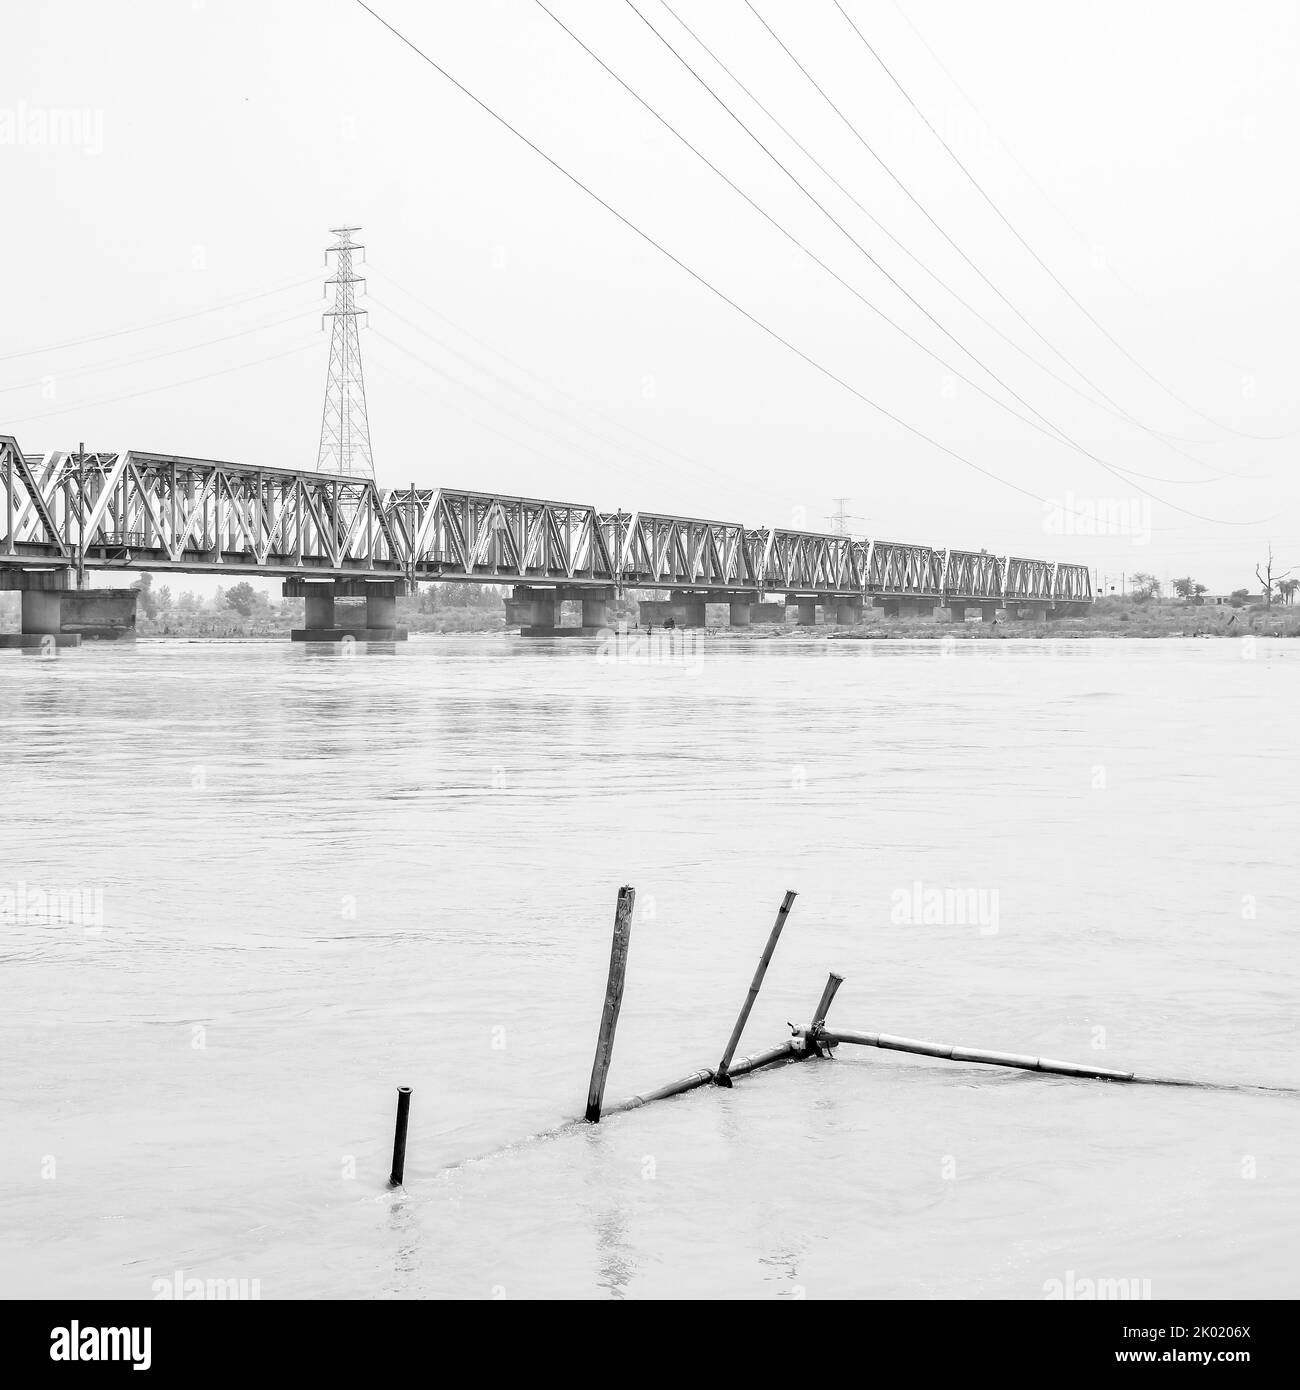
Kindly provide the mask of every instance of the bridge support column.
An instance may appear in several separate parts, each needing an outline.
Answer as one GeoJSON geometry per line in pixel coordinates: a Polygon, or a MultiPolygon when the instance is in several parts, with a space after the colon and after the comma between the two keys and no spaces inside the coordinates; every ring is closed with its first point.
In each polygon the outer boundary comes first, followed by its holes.
{"type": "Polygon", "coordinates": [[[314,584],[306,586],[304,591],[305,613],[305,630],[319,631],[333,629],[335,624],[333,582],[326,584],[314,584]]]}
{"type": "Polygon", "coordinates": [[[839,600],[836,609],[836,620],[839,625],[858,625],[862,619],[862,603],[860,599],[839,600]]]}
{"type": "Polygon", "coordinates": [[[797,611],[797,625],[802,626],[812,626],[816,624],[816,617],[817,603],[815,599],[800,599],[796,601],[797,611]]]}
{"type": "Polygon", "coordinates": [[[405,580],[372,580],[361,576],[323,580],[304,576],[294,576],[283,581],[282,595],[304,598],[305,627],[291,631],[291,640],[301,642],[339,642],[348,641],[387,642],[407,639],[407,631],[396,626],[396,598],[405,592],[405,580]],[[340,624],[335,602],[339,598],[365,598],[364,626],[345,626],[340,624]]]}
{"type": "Polygon", "coordinates": [[[882,598],[878,597],[874,599],[874,605],[882,610],[886,618],[895,619],[899,618],[901,614],[900,600],[893,598],[882,598]]]}
{"type": "Polygon", "coordinates": [[[396,599],[395,586],[391,584],[371,583],[368,587],[365,602],[366,626],[367,630],[396,629],[396,599]]]}
{"type": "Polygon", "coordinates": [[[67,587],[70,581],[68,570],[44,571],[0,571],[0,588],[21,591],[20,633],[0,634],[0,648],[40,649],[78,646],[84,638],[118,640],[134,638],[138,593],[134,588],[111,589],[100,588],[75,590],[67,587]]]}
{"type": "Polygon", "coordinates": [[[518,625],[523,635],[541,635],[555,630],[558,602],[555,590],[536,589],[529,586],[515,586],[506,605],[507,625],[518,625]]]}
{"type": "Polygon", "coordinates": [[[611,627],[608,608],[610,602],[615,597],[613,589],[584,590],[581,597],[582,607],[582,626],[584,630],[602,630],[611,627]]]}
{"type": "Polygon", "coordinates": [[[672,595],[673,618],[678,627],[705,627],[707,622],[706,607],[706,599],[704,595],[685,591],[674,591],[672,595]]]}
{"type": "Polygon", "coordinates": [[[747,600],[731,601],[729,608],[729,625],[734,628],[746,628],[751,625],[752,617],[752,604],[747,600]]]}
{"type": "Polygon", "coordinates": [[[980,603],[981,613],[981,621],[985,623],[995,623],[997,620],[997,613],[999,605],[997,601],[986,601],[980,603]]]}
{"type": "Polygon", "coordinates": [[[784,624],[786,617],[786,605],[784,601],[775,603],[756,602],[750,605],[750,622],[784,624]]]}
{"type": "Polygon", "coordinates": [[[966,602],[953,600],[948,604],[950,615],[950,620],[955,623],[964,623],[966,619],[966,602]]]}
{"type": "Polygon", "coordinates": [[[1046,621],[1049,604],[1045,601],[1025,601],[1012,605],[1008,604],[1008,616],[1016,621],[1024,621],[1038,623],[1046,621]]]}
{"type": "Polygon", "coordinates": [[[42,590],[26,589],[21,592],[21,632],[30,636],[57,635],[61,632],[62,614],[62,592],[55,590],[42,590]]]}

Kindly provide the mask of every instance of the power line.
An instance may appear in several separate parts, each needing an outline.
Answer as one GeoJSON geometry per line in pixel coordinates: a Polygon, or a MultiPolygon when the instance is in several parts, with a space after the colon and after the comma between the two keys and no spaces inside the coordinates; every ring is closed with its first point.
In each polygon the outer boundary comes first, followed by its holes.
{"type": "MultiPolygon", "coordinates": [[[[296,314],[287,318],[253,326],[225,336],[194,343],[138,358],[117,362],[111,362],[59,374],[59,379],[77,378],[136,366],[221,344],[251,334],[301,322],[301,316],[296,314]]],[[[0,388],[0,394],[32,388],[38,384],[30,381],[0,388]]]]}
{"type": "MultiPolygon", "coordinates": [[[[402,323],[491,380],[520,396],[534,407],[557,416],[573,427],[582,430],[607,448],[626,448],[582,422],[572,418],[571,414],[526,392],[519,386],[460,352],[453,346],[371,295],[371,303],[402,323]]],[[[639,455],[651,464],[657,462],[645,455],[639,455]]],[[[570,447],[566,441],[558,440],[570,447]]]]}
{"type": "MultiPolygon", "coordinates": [[[[448,400],[439,403],[478,426],[499,436],[514,446],[535,454],[544,460],[562,467],[562,461],[533,445],[515,438],[448,400]]],[[[401,382],[414,391],[421,392],[427,390],[402,373],[395,371],[385,363],[381,355],[379,360],[384,376],[401,382]]],[[[433,372],[437,370],[373,327],[369,330],[371,335],[380,341],[397,348],[433,372]]]]}
{"type": "MultiPolygon", "coordinates": [[[[954,89],[967,105],[980,119],[1007,156],[1042,200],[1060,219],[1081,245],[1090,248],[1096,244],[1072,219],[1069,215],[1052,197],[1006,141],[998,135],[977,104],[956,78],[899,3],[895,0],[895,9],[954,89]]],[[[1104,266],[1105,271],[1155,316],[1164,317],[1147,297],[1107,262],[1104,266]]],[[[1240,363],[1225,359],[1228,365],[1239,371],[1252,371],[1240,363]]]]}
{"type": "MultiPolygon", "coordinates": [[[[934,438],[871,398],[746,309],[614,207],[467,87],[362,0],[356,0],[357,4],[422,60],[547,163],[630,230],[707,290],[764,333],[834,383],[900,427],[963,465],[1011,490],[1041,503],[1041,496],[1002,477],[934,438]]],[[[1259,521],[1227,522],[1198,517],[1222,525],[1259,525],[1259,521]]]]}
{"type": "MultiPolygon", "coordinates": [[[[540,427],[454,374],[427,361],[417,353],[372,327],[370,332],[392,347],[410,357],[420,365],[522,423],[526,427],[572,451],[602,466],[608,463],[608,459],[600,457],[577,445],[540,427]]],[[[425,332],[414,325],[409,325],[419,332],[425,332]]]]}
{"type": "MultiPolygon", "coordinates": [[[[456,322],[443,312],[431,306],[372,262],[368,267],[427,312],[435,316],[479,346],[500,359],[547,390],[617,427],[652,448],[669,454],[695,468],[710,468],[708,464],[681,453],[630,428],[610,414],[591,405],[563,389],[456,322]]],[[[649,455],[641,454],[648,462],[659,463],[649,455]]]]}
{"type": "Polygon", "coordinates": [[[920,119],[987,204],[1031,257],[1070,301],[1107,340],[1114,347],[1133,365],[1176,402],[1195,415],[1222,430],[1239,437],[1259,440],[1284,438],[1289,436],[1257,436],[1224,424],[1207,415],[1182,397],[1153,373],[1120,342],[1109,331],[1071,291],[1022,235],[926,116],[838,0],[833,0],[836,7],[875,60],[897,88],[920,119]]]}
{"type": "MultiPolygon", "coordinates": [[[[1210,476],[1203,479],[1160,479],[1144,474],[1134,475],[1182,486],[1197,485],[1226,478],[1241,478],[1245,474],[1230,470],[1214,470],[1210,464],[1178,446],[1173,437],[1151,429],[1140,420],[1106,398],[1096,399],[1027,350],[982,313],[915,254],[866,207],[787,127],[676,12],[668,0],[660,0],[661,4],[688,35],[769,120],[824,174],[865,217],[942,289],[981,323],[1026,360],[1085,402],[1137,427],[1179,455],[1209,471],[1210,476]]],[[[640,16],[658,37],[740,124],[754,138],[748,127],[739,119],[644,17],[640,16]]],[[[759,140],[755,142],[788,174],[759,140]]]]}
{"type": "MultiPolygon", "coordinates": [[[[877,152],[760,13],[750,0],[742,0],[762,26],[800,71],[835,114],[910,201],[970,268],[1045,346],[1100,396],[1127,415],[1121,406],[1047,338],[972,259],[940,224],[877,152]]],[[[1149,427],[1142,426],[1152,433],[1161,433],[1149,427]]]]}
{"type": "Polygon", "coordinates": [[[102,341],[129,334],[184,321],[228,308],[262,299],[313,283],[314,276],[254,294],[218,303],[183,314],[97,335],[81,337],[54,344],[50,344],[0,356],[0,362],[102,341]]]}
{"type": "Polygon", "coordinates": [[[315,343],[306,343],[297,347],[253,361],[240,363],[195,377],[173,382],[164,383],[133,392],[90,401],[81,402],[53,411],[14,420],[10,424],[26,424],[96,406],[114,403],[202,382],[216,377],[281,359],[313,348],[315,343]]]}
{"type": "MultiPolygon", "coordinates": [[[[736,184],[549,10],[542,0],[534,0],[542,10],[640,104],[768,222],[856,298],[926,354],[1000,408],[1056,442],[1062,442],[1115,476],[1131,483],[1137,478],[1189,486],[1189,480],[1161,478],[1112,464],[1081,445],[1023,397],[971,351],[912,296],[767,147],[630,0],[625,1],[670,52],[794,184],[918,310],[1002,388],[1042,422],[1041,427],[1005,404],[902,327],[821,259],[736,184]]],[[[1170,503],[1135,484],[1140,491],[1172,509],[1201,520],[1218,521],[1170,503]]]]}
{"type": "MultiPolygon", "coordinates": [[[[621,451],[641,460],[650,469],[660,470],[671,466],[643,451],[634,449],[595,430],[585,422],[525,391],[521,387],[487,368],[418,324],[372,297],[371,302],[472,368],[516,394],[531,405],[554,415],[609,448],[621,451]]],[[[418,305],[437,317],[545,388],[612,424],[619,424],[616,420],[550,383],[545,379],[460,326],[406,289],[380,269],[381,278],[410,298],[418,305]]],[[[710,475],[729,485],[734,483],[734,477],[715,465],[681,455],[666,449],[693,469],[710,475]]],[[[656,448],[655,443],[627,427],[619,426],[635,437],[656,448]]],[[[781,495],[759,484],[755,489],[773,498],[781,495]]],[[[531,427],[531,423],[516,416],[531,427]]],[[[372,264],[370,270],[378,269],[372,264]]]]}

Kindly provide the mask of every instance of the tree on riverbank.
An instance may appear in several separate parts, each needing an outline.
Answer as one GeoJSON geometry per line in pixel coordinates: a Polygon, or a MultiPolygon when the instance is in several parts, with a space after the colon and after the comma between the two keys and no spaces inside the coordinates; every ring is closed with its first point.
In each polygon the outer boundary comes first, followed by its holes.
{"type": "MultiPolygon", "coordinates": [[[[1290,570],[1284,571],[1279,575],[1274,576],[1274,555],[1270,544],[1268,548],[1266,561],[1261,562],[1264,568],[1261,574],[1261,564],[1256,565],[1256,576],[1261,584],[1265,606],[1271,607],[1275,588],[1279,588],[1283,581],[1285,576],[1290,574],[1290,570]]],[[[1283,603],[1288,602],[1284,596],[1283,603]]]]}
{"type": "Polygon", "coordinates": [[[1132,575],[1132,598],[1139,603],[1148,601],[1159,596],[1161,587],[1160,582],[1155,575],[1145,572],[1137,572],[1132,575]]]}
{"type": "Polygon", "coordinates": [[[1173,588],[1178,597],[1186,601],[1193,601],[1208,591],[1206,585],[1195,582],[1189,575],[1173,581],[1173,588]]]}

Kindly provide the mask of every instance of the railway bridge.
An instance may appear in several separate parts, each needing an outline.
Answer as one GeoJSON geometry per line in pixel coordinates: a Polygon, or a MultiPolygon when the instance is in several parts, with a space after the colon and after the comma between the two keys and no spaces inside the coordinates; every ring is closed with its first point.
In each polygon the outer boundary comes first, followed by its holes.
{"type": "Polygon", "coordinates": [[[800,625],[824,621],[853,625],[872,604],[889,616],[928,615],[943,606],[959,621],[976,605],[987,622],[1003,609],[1012,617],[1038,620],[1082,610],[1094,600],[1087,566],[992,553],[635,511],[601,512],[591,505],[443,488],[382,489],[369,479],[308,470],[268,468],[137,451],[24,453],[12,435],[0,435],[0,588],[22,591],[22,633],[0,641],[6,645],[74,644],[83,632],[134,630],[134,590],[85,588],[86,571],[180,572],[281,578],[285,595],[305,597],[306,620],[296,640],[397,639],[396,598],[424,583],[465,581],[511,586],[507,620],[534,635],[559,632],[562,602],[581,600],[583,630],[606,628],[609,602],[626,593],[639,594],[644,619],[703,626],[707,603],[726,603],[732,626],[785,619],[787,605],[794,605],[800,625]],[[337,626],[333,602],[339,597],[366,598],[365,628],[337,626]]]}

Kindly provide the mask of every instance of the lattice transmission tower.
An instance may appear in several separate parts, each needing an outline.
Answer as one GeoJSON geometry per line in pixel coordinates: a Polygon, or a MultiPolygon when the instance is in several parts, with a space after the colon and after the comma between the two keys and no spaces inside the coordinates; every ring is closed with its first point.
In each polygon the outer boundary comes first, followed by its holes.
{"type": "Polygon", "coordinates": [[[374,475],[357,319],[369,311],[355,307],[355,286],[366,281],[352,273],[352,252],[364,249],[361,243],[352,242],[351,235],[358,227],[330,229],[338,241],[326,250],[326,265],[332,252],[335,257],[335,275],[324,283],[335,288],[334,308],[322,316],[333,320],[330,353],[317,467],[321,471],[373,479],[374,475]]]}

